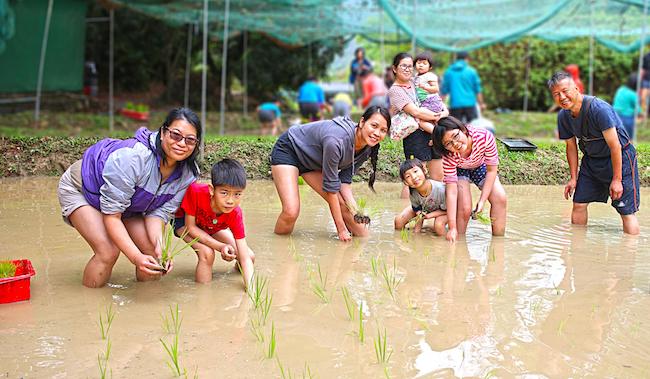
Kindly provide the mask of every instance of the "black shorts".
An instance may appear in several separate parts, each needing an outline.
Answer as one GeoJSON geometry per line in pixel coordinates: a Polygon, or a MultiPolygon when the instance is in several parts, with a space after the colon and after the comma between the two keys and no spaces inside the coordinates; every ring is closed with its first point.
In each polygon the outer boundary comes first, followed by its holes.
{"type": "Polygon", "coordinates": [[[300,113],[303,117],[312,121],[318,120],[320,117],[320,104],[316,102],[300,102],[299,105],[300,113]]]}
{"type": "Polygon", "coordinates": [[[420,129],[418,129],[405,138],[403,140],[403,146],[405,158],[410,160],[411,156],[424,162],[436,159],[442,159],[441,155],[437,153],[429,143],[431,140],[431,135],[420,129]]]}
{"type": "Polygon", "coordinates": [[[271,165],[289,165],[297,167],[299,170],[299,175],[311,171],[306,168],[300,163],[293,147],[289,139],[287,131],[279,137],[274,146],[271,153],[271,165]]]}
{"type": "Polygon", "coordinates": [[[476,106],[470,107],[450,108],[450,115],[456,118],[465,124],[469,124],[472,121],[478,117],[476,106]]]}
{"type": "MultiPolygon", "coordinates": [[[[584,203],[599,202],[606,203],[609,198],[609,188],[612,177],[611,158],[595,158],[583,157],[581,163],[574,195],[573,202],[578,203],[584,203]]],[[[639,191],[640,183],[638,172],[636,150],[631,144],[626,148],[622,150],[622,177],[623,193],[620,199],[611,201],[611,205],[620,215],[628,215],[636,213],[639,209],[640,203],[639,191]]]]}
{"type": "Polygon", "coordinates": [[[275,111],[266,109],[263,109],[258,111],[258,118],[259,122],[263,123],[267,123],[272,122],[276,119],[276,115],[275,111]]]}

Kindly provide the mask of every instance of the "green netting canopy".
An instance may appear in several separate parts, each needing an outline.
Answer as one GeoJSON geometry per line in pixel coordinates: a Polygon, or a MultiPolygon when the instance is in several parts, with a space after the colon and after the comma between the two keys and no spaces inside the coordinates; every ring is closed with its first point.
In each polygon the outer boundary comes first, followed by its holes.
{"type": "MultiPolygon", "coordinates": [[[[343,36],[361,35],[369,39],[389,43],[410,41],[414,38],[418,45],[435,50],[455,51],[476,49],[495,43],[512,41],[525,36],[533,36],[552,41],[561,41],[578,37],[593,36],[595,40],[614,50],[629,52],[638,49],[644,32],[644,0],[436,0],[432,1],[418,0],[338,0],[326,1],[304,0],[240,0],[230,2],[228,18],[230,32],[247,31],[262,32],[288,44],[301,45],[343,36]]],[[[172,24],[200,23],[202,18],[203,0],[114,0],[113,2],[172,24]]],[[[210,34],[216,37],[222,36],[225,17],[225,0],[209,0],[209,16],[210,34]]]]}

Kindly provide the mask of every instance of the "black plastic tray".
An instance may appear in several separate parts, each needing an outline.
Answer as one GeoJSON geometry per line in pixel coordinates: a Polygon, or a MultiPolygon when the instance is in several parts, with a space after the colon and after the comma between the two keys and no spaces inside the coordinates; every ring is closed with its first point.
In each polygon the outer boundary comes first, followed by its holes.
{"type": "Polygon", "coordinates": [[[538,147],[526,139],[518,138],[499,138],[499,141],[504,144],[509,151],[535,151],[538,147]]]}

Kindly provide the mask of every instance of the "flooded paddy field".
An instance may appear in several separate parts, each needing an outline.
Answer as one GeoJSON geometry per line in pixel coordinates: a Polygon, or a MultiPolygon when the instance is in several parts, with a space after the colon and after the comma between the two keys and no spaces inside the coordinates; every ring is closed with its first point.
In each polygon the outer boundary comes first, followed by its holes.
{"type": "MultiPolygon", "coordinates": [[[[561,186],[508,186],[508,232],[503,238],[492,238],[487,227],[472,220],[467,236],[453,245],[430,234],[402,236],[393,230],[393,216],[409,202],[397,198],[402,185],[380,183],[374,196],[361,184],[354,184],[357,197],[366,197],[373,212],[371,237],[347,243],[338,242],[326,203],[305,186],[302,190],[301,214],[292,238],[271,233],[281,205],[270,181],[250,182],[242,203],[248,243],[257,254],[256,271],[267,280],[271,302],[265,322],[245,292],[237,269],[217,258],[211,284],[201,285],[194,283],[195,255],[189,251],[177,258],[174,270],[157,283],[136,283],[133,265],[121,255],[108,286],[91,290],[80,285],[82,272],[91,250],[75,230],[62,222],[55,192],[58,178],[0,179],[0,259],[30,258],[37,273],[32,279],[31,301],[0,305],[0,378],[73,378],[101,376],[98,357],[106,353],[107,341],[102,339],[100,321],[110,306],[115,316],[107,334],[111,344],[107,372],[116,378],[162,378],[173,377],[161,339],[169,344],[174,338],[163,324],[177,304],[182,321],[178,334],[179,361],[189,377],[264,378],[294,377],[343,378],[417,378],[469,377],[530,378],[605,377],[628,378],[650,377],[650,213],[644,208],[638,213],[642,234],[637,237],[622,236],[620,219],[609,205],[592,204],[588,229],[569,225],[571,202],[563,200],[561,186]],[[276,341],[272,359],[269,344],[276,341]]],[[[643,189],[642,206],[650,199],[650,191],[643,189]]]]}

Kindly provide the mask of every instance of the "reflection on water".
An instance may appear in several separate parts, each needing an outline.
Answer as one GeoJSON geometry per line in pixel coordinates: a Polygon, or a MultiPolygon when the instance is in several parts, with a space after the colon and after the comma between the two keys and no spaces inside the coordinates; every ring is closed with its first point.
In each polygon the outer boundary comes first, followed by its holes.
{"type": "Polygon", "coordinates": [[[173,272],[158,283],[135,283],[133,266],[123,257],[119,259],[108,287],[90,290],[80,286],[82,270],[90,255],[88,247],[75,231],[61,221],[55,193],[56,178],[0,179],[0,258],[30,258],[38,274],[32,280],[32,301],[0,306],[0,372],[9,377],[85,377],[98,376],[97,355],[106,348],[99,331],[99,315],[111,302],[117,313],[110,334],[112,349],[109,365],[115,377],[170,376],[160,338],[167,336],[160,317],[177,303],[183,318],[180,337],[181,365],[201,377],[258,378],[281,377],[279,363],[299,378],[307,368],[320,378],[412,377],[646,377],[650,375],[650,249],[648,243],[650,215],[639,212],[642,234],[637,238],[622,236],[620,220],[608,205],[591,206],[589,228],[569,225],[570,203],[563,200],[561,187],[509,187],[508,233],[504,238],[492,238],[487,227],[472,222],[467,237],[453,245],[431,235],[412,235],[405,241],[392,228],[393,216],[407,204],[397,198],[401,185],[381,183],[375,196],[360,184],[354,188],[369,200],[373,215],[371,238],[346,244],[339,243],[326,204],[306,188],[301,188],[301,215],[292,238],[271,233],[280,205],[271,182],[251,182],[243,202],[249,243],[258,254],[256,271],[268,279],[273,301],[267,325],[262,327],[265,343],[258,342],[250,329],[256,313],[242,289],[240,276],[232,265],[219,261],[214,270],[214,281],[206,286],[193,283],[196,258],[189,252],[178,259],[173,272]],[[378,364],[373,343],[385,328],[391,358],[386,364],[378,364]],[[275,328],[278,360],[264,358],[272,324],[275,328]],[[355,320],[349,320],[341,287],[348,288],[355,320]],[[359,308],[363,316],[364,342],[360,342],[359,308]],[[314,294],[320,280],[327,302],[314,294]],[[391,278],[396,287],[394,300],[387,289],[391,278]]]}

